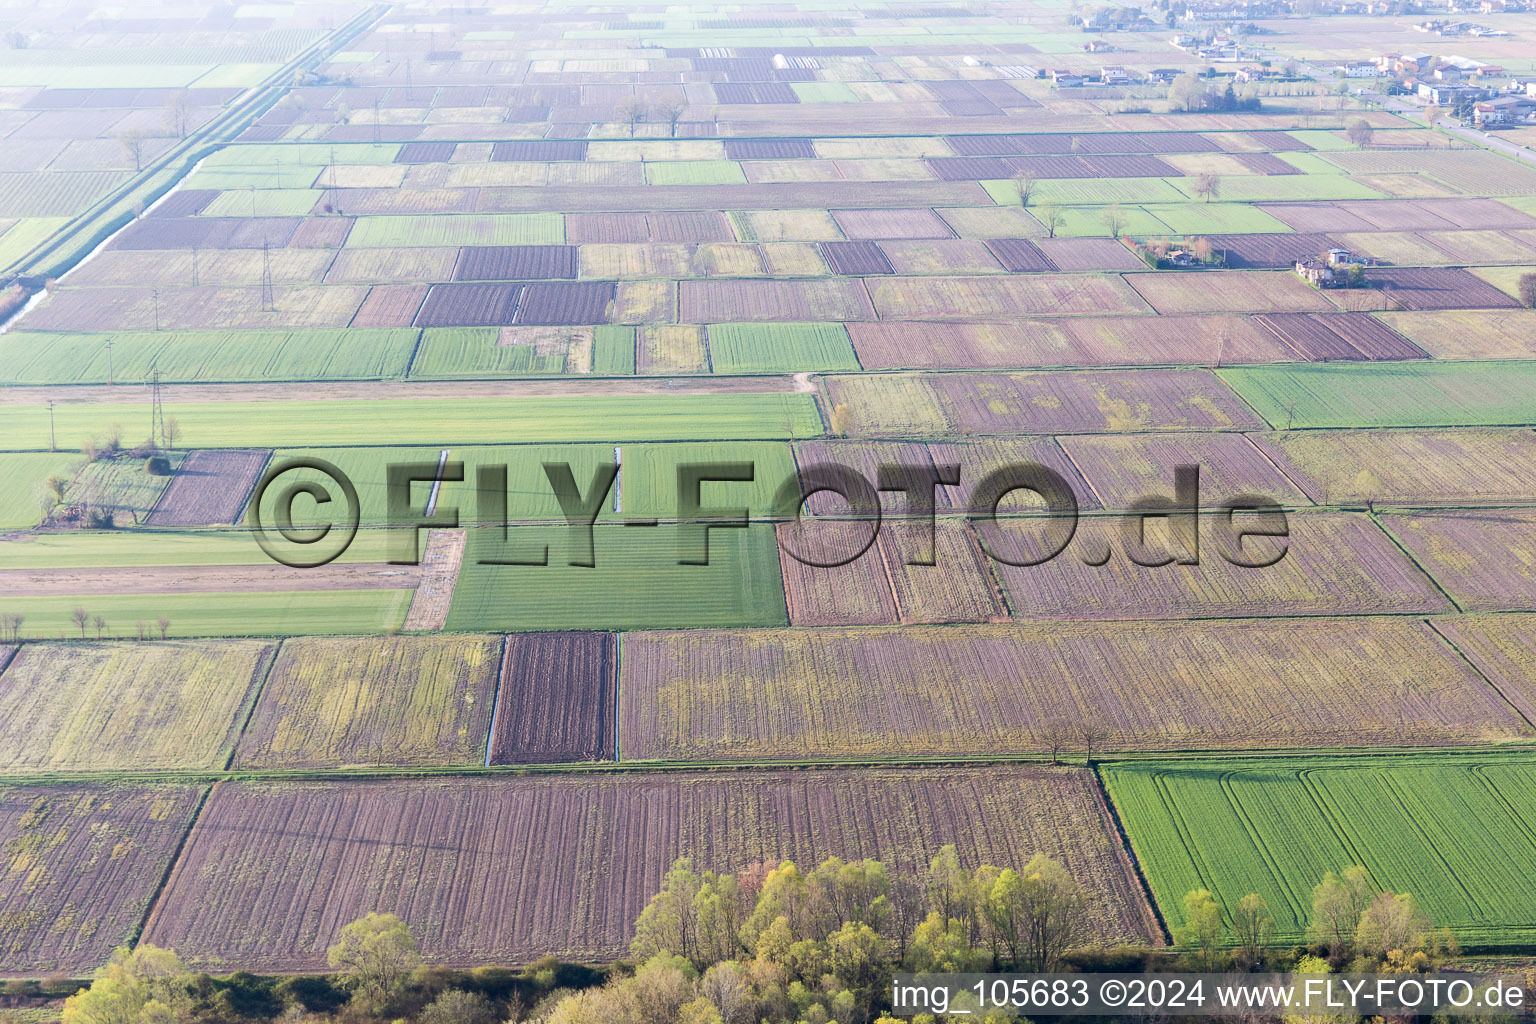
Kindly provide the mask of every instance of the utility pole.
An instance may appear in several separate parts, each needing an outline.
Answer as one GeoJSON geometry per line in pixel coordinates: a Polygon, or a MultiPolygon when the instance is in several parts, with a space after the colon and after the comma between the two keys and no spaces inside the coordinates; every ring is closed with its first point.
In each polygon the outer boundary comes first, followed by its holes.
{"type": "Polygon", "coordinates": [[[158,290],[153,288],[152,293],[153,313],[154,325],[153,329],[157,332],[160,328],[158,317],[158,290]]]}
{"type": "Polygon", "coordinates": [[[194,247],[191,251],[192,284],[195,288],[199,284],[198,261],[198,250],[194,247]]]}
{"type": "Polygon", "coordinates": [[[164,423],[160,377],[156,362],[151,365],[150,381],[151,389],[151,411],[152,421],[150,438],[153,443],[158,437],[163,448],[164,444],[164,423]]]}
{"type": "Polygon", "coordinates": [[[50,451],[57,451],[54,421],[54,409],[55,401],[50,399],[47,404],[48,404],[50,423],[50,451]]]}
{"type": "Polygon", "coordinates": [[[264,240],[262,249],[263,257],[263,266],[261,290],[261,312],[275,312],[275,304],[270,267],[269,243],[264,240]]]}
{"type": "Polygon", "coordinates": [[[115,384],[113,365],[113,341],[109,338],[106,344],[106,348],[109,366],[109,385],[115,384]]]}

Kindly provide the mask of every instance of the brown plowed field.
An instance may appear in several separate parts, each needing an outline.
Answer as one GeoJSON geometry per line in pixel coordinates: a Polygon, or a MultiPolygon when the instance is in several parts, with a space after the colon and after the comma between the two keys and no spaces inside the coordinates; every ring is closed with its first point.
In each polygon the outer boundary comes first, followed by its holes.
{"type": "Polygon", "coordinates": [[[699,869],[734,870],[759,861],[789,858],[808,865],[830,856],[878,858],[901,870],[924,869],[942,844],[955,843],[963,863],[1020,866],[1038,851],[1060,859],[1089,895],[1095,936],[1110,941],[1158,942],[1156,929],[1090,773],[1079,769],[1018,766],[971,770],[817,771],[391,781],[346,783],[221,783],[216,786],[146,928],[145,938],[203,967],[235,962],[256,971],[325,970],[325,951],[343,926],[370,911],[398,913],[411,927],[429,961],[456,964],[519,963],[550,952],[574,960],[613,959],[626,953],[634,921],[676,857],[689,856],[699,869]]]}
{"type": "Polygon", "coordinates": [[[0,786],[0,842],[6,854],[0,865],[0,971],[8,975],[39,976],[57,972],[83,978],[105,963],[114,947],[131,940],[190,820],[202,788],[190,786],[0,786]]]}
{"type": "Polygon", "coordinates": [[[250,492],[267,461],[271,451],[264,449],[238,449],[234,450],[199,450],[188,453],[146,524],[151,527],[217,525],[234,524],[238,519],[250,492]]]}
{"type": "Polygon", "coordinates": [[[612,759],[614,755],[616,636],[608,633],[567,632],[512,635],[507,638],[490,751],[490,764],[552,763],[612,759]]]}

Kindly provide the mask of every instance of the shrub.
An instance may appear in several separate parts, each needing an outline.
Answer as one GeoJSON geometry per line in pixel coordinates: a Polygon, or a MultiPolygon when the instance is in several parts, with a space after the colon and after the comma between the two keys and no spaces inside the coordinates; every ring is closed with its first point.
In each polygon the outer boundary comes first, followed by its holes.
{"type": "Polygon", "coordinates": [[[1521,275],[1518,282],[1518,295],[1520,303],[1529,308],[1536,308],[1536,273],[1526,273],[1521,275]]]}

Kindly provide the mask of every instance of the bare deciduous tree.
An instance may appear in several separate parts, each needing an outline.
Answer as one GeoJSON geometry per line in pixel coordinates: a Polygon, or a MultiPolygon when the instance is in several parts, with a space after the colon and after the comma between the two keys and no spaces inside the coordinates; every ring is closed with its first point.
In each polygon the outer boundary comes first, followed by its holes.
{"type": "Polygon", "coordinates": [[[192,110],[191,104],[185,91],[177,90],[166,101],[166,113],[169,130],[178,138],[185,138],[189,129],[192,110]]]}
{"type": "Polygon", "coordinates": [[[118,139],[124,153],[132,162],[135,171],[141,170],[144,147],[149,137],[149,133],[141,129],[135,129],[120,133],[118,139]]]}
{"type": "Polygon", "coordinates": [[[1012,181],[1021,208],[1028,208],[1037,181],[1034,176],[1026,172],[1021,172],[1013,176],[1012,181]]]}
{"type": "Polygon", "coordinates": [[[680,100],[671,100],[658,105],[653,112],[657,120],[665,122],[669,128],[669,137],[675,138],[677,133],[677,127],[686,108],[686,104],[680,100]]]}
{"type": "Polygon", "coordinates": [[[1110,236],[1117,239],[1121,236],[1125,226],[1125,215],[1119,203],[1113,203],[1105,207],[1102,215],[1110,236]]]}
{"type": "Polygon", "coordinates": [[[1078,723],[1076,728],[1077,736],[1083,746],[1086,760],[1091,762],[1095,751],[1101,744],[1107,740],[1111,732],[1108,726],[1100,722],[1089,720],[1083,720],[1078,723]]]}
{"type": "Polygon", "coordinates": [[[620,108],[619,113],[622,120],[629,125],[630,138],[636,137],[637,125],[646,120],[648,111],[645,105],[636,99],[620,108]]]}
{"type": "Polygon", "coordinates": [[[1034,215],[1047,230],[1049,238],[1054,238],[1055,232],[1060,225],[1065,213],[1058,204],[1052,200],[1046,200],[1038,204],[1034,215]]]}
{"type": "Polygon", "coordinates": [[[1053,764],[1059,763],[1060,754],[1070,740],[1074,732],[1072,725],[1067,720],[1057,717],[1044,719],[1038,730],[1041,741],[1048,750],[1053,764]]]}

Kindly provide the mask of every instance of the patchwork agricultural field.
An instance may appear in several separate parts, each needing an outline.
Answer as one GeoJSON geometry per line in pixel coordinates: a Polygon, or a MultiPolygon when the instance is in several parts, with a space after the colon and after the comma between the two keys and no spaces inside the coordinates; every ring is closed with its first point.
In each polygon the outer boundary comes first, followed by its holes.
{"type": "Polygon", "coordinates": [[[282,647],[242,735],[235,765],[250,768],[483,763],[490,708],[495,696],[502,641],[483,637],[397,637],[389,638],[317,638],[288,640],[282,647]]]}
{"type": "Polygon", "coordinates": [[[624,758],[732,760],[976,755],[1049,751],[1049,731],[1076,722],[1088,707],[1104,726],[1103,751],[1435,744],[1508,740],[1530,735],[1530,726],[1420,621],[1287,620],[1282,630],[1265,621],[1088,625],[1053,624],[632,634],[625,637],[620,730],[624,758]]]}
{"type": "Polygon", "coordinates": [[[1238,893],[1258,892],[1272,909],[1279,941],[1302,941],[1311,907],[1311,890],[1325,873],[1360,864],[1376,884],[1396,892],[1412,891],[1426,911],[1466,940],[1491,948],[1521,948],[1529,943],[1533,912],[1516,867],[1533,857],[1529,812],[1532,764],[1520,755],[1465,755],[1430,759],[1266,762],[1257,765],[1231,761],[1163,762],[1117,765],[1104,769],[1104,779],[1159,904],[1175,925],[1182,923],[1181,893],[1205,887],[1230,904],[1238,893]]]}
{"type": "Polygon", "coordinates": [[[1189,889],[1210,888],[1226,918],[1253,891],[1276,915],[1276,950],[1304,941],[1312,888],[1326,871],[1363,864],[1374,886],[1409,892],[1472,950],[1536,953],[1536,907],[1520,867],[1536,859],[1536,310],[1536,176],[1532,129],[1479,123],[1522,104],[1536,20],[1492,10],[1453,43],[1412,30],[1427,15],[1274,9],[1223,53],[1168,42],[1212,26],[1181,8],[1142,32],[1054,2],[676,5],[408,6],[318,2],[131,9],[91,2],[0,12],[0,757],[0,978],[92,974],[121,942],[169,946],[208,971],[322,972],[339,928],[369,912],[399,913],[431,963],[469,967],[618,959],[673,859],[731,873],[782,858],[875,857],[919,873],[946,843],[969,869],[1058,857],[1088,897],[1091,942],[1170,945],[1189,889]],[[1076,517],[1044,513],[1054,480],[1070,489],[1076,517]],[[1455,88],[1491,94],[1434,106],[1416,94],[1455,88]],[[415,479],[391,504],[390,468],[408,464],[415,479]],[[1389,63],[1375,79],[1333,65],[1389,63]]]}
{"type": "Polygon", "coordinates": [[[926,865],[944,836],[969,863],[1026,860],[1036,851],[1047,851],[1091,884],[1094,933],[1110,941],[1146,939],[1154,926],[1092,778],[1081,769],[1021,767],[998,771],[822,772],[432,781],[325,784],[228,783],[217,786],[145,931],[149,942],[176,949],[194,963],[244,962],[264,970],[321,969],[334,930],[370,908],[398,913],[411,925],[430,961],[451,964],[522,960],[549,949],[573,958],[610,958],[627,947],[634,919],[675,858],[689,855],[699,867],[789,859],[815,864],[827,856],[883,858],[898,866],[926,865]],[[882,806],[887,812],[860,822],[843,813],[857,806],[882,806]],[[299,877],[310,902],[277,900],[299,877]],[[448,912],[453,891],[468,899],[448,912]]]}

